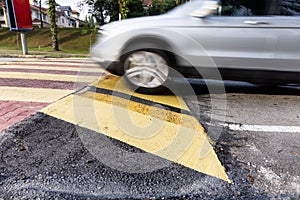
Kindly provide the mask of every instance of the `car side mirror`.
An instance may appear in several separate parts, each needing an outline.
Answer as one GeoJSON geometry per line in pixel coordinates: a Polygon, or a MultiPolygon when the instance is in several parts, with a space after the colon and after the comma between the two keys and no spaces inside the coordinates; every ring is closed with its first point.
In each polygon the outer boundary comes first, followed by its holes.
{"type": "Polygon", "coordinates": [[[202,18],[212,14],[216,13],[218,9],[220,6],[219,1],[213,0],[206,0],[202,3],[204,4],[200,8],[196,10],[191,13],[191,16],[195,17],[199,17],[202,18]]]}

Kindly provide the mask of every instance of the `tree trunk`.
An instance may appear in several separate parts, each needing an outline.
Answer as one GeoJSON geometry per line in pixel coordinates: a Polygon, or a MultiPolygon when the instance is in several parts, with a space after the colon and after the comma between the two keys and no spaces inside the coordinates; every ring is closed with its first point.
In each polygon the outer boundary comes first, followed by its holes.
{"type": "Polygon", "coordinates": [[[49,11],[50,21],[51,25],[50,28],[52,35],[52,46],[53,50],[58,51],[59,51],[58,40],[58,36],[57,38],[58,33],[56,21],[56,1],[54,0],[48,0],[49,5],[49,9],[48,13],[49,11]]]}
{"type": "MultiPolygon", "coordinates": [[[[105,23],[104,17],[105,18],[103,13],[104,13],[103,7],[98,8],[100,9],[99,15],[100,14],[101,15],[100,19],[101,17],[100,22],[101,26],[102,25],[106,24],[105,23]]],[[[93,21],[93,18],[92,19],[93,21]]]]}
{"type": "Polygon", "coordinates": [[[40,24],[40,28],[43,28],[43,24],[42,11],[42,4],[41,0],[39,2],[39,8],[40,20],[41,20],[40,24]]]}

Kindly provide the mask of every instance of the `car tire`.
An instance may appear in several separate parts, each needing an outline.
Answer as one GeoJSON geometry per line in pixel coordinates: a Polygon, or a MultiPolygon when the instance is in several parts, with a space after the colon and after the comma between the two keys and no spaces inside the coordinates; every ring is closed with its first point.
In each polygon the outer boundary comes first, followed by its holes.
{"type": "Polygon", "coordinates": [[[169,80],[170,82],[170,70],[171,62],[169,58],[167,53],[161,50],[151,49],[139,49],[141,50],[136,50],[129,52],[122,56],[121,60],[121,64],[124,76],[127,81],[132,88],[136,91],[140,93],[151,94],[159,94],[163,93],[168,92],[166,85],[169,80]]]}

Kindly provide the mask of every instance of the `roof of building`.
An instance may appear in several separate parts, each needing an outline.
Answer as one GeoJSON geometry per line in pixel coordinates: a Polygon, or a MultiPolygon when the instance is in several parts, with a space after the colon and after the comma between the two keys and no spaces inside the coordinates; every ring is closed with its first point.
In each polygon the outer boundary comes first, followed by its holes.
{"type": "Polygon", "coordinates": [[[76,10],[72,10],[72,14],[81,14],[76,10]]]}
{"type": "MultiPolygon", "coordinates": [[[[35,5],[30,5],[32,9],[39,11],[39,7],[35,5]]],[[[42,7],[41,10],[43,13],[47,13],[47,8],[42,7]]]]}
{"type": "Polygon", "coordinates": [[[65,11],[72,11],[71,7],[69,6],[60,6],[59,5],[58,10],[65,11]]]}
{"type": "MultiPolygon", "coordinates": [[[[150,6],[152,4],[153,0],[144,0],[144,6],[150,6]]],[[[159,0],[161,1],[163,0],[159,0]]]]}
{"type": "Polygon", "coordinates": [[[56,11],[56,14],[59,18],[61,16],[65,16],[66,18],[66,15],[64,11],[56,11]]]}
{"type": "Polygon", "coordinates": [[[153,0],[144,0],[144,5],[147,6],[151,5],[153,0]]]}

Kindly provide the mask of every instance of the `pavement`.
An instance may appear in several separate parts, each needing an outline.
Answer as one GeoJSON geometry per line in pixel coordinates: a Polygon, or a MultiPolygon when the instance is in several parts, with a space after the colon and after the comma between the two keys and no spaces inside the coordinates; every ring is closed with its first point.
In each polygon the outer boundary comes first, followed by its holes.
{"type": "Polygon", "coordinates": [[[48,103],[25,102],[16,101],[0,101],[0,131],[1,131],[13,125],[29,116],[34,114],[39,110],[48,105],[48,103]]]}
{"type": "Polygon", "coordinates": [[[5,129],[42,109],[44,107],[94,81],[98,79],[104,72],[95,64],[87,59],[65,58],[58,61],[54,58],[37,58],[32,59],[20,60],[19,59],[15,62],[10,62],[11,60],[0,62],[0,87],[1,91],[0,96],[0,131],[5,129]]]}

